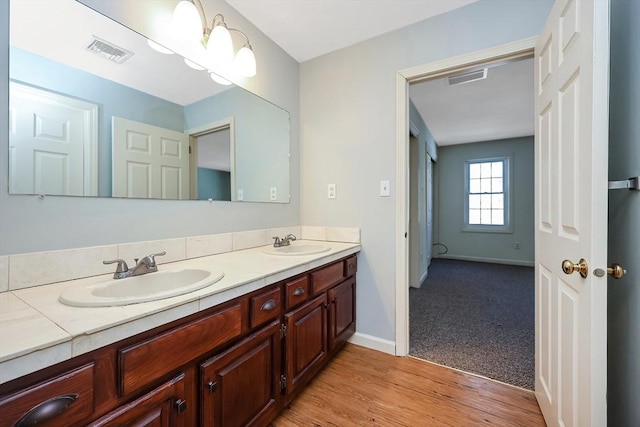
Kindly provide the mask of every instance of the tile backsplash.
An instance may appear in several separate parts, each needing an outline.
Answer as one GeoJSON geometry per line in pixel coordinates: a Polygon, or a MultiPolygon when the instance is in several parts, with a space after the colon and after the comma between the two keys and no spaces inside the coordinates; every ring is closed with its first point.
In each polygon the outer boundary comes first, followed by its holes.
{"type": "Polygon", "coordinates": [[[271,244],[273,236],[283,237],[287,234],[293,234],[301,239],[343,242],[350,243],[360,243],[360,228],[294,226],[271,229],[254,230],[151,241],[53,251],[0,256],[0,292],[10,291],[58,282],[111,273],[115,269],[115,265],[104,265],[101,261],[122,258],[131,266],[133,260],[152,253],[167,252],[165,256],[157,257],[157,263],[161,264],[245,249],[271,244]]]}

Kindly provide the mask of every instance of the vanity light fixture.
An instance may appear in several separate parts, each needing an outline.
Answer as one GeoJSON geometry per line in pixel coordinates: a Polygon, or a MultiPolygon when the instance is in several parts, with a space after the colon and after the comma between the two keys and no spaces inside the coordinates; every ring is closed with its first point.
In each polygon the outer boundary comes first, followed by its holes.
{"type": "MultiPolygon", "coordinates": [[[[207,24],[207,20],[203,6],[200,0],[181,0],[174,10],[169,32],[166,36],[166,45],[181,45],[187,47],[197,58],[185,59],[185,63],[190,67],[199,70],[207,70],[215,82],[227,85],[232,83],[221,75],[230,76],[252,77],[256,75],[256,59],[248,38],[245,33],[237,29],[228,27],[222,14],[216,14],[211,22],[211,28],[207,24]],[[242,46],[234,55],[232,33],[236,33],[243,38],[242,46]]],[[[172,51],[153,41],[148,40],[149,46],[161,53],[172,53],[172,51]]]]}

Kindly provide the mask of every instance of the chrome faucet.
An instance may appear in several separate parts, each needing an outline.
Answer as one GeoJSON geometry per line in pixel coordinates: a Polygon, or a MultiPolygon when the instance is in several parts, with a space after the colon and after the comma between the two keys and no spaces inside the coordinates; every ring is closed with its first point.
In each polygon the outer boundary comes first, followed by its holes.
{"type": "Polygon", "coordinates": [[[295,235],[291,234],[288,234],[281,239],[278,237],[273,237],[274,241],[273,247],[276,247],[289,246],[291,241],[295,241],[297,239],[295,235]]]}
{"type": "Polygon", "coordinates": [[[136,266],[129,270],[127,263],[122,259],[108,260],[110,261],[103,261],[103,264],[108,264],[117,263],[116,271],[113,275],[114,279],[121,279],[145,274],[158,271],[155,259],[156,256],[161,256],[166,255],[166,251],[160,252],[162,253],[151,254],[139,259],[134,259],[136,266]]]}

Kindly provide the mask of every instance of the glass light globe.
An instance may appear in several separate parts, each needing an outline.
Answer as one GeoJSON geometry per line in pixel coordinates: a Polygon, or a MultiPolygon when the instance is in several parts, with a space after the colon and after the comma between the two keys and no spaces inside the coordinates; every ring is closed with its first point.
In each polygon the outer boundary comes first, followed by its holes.
{"type": "Polygon", "coordinates": [[[184,58],[184,61],[186,65],[193,69],[200,71],[207,69],[197,63],[186,58],[184,58]]]}
{"type": "Polygon", "coordinates": [[[233,46],[231,36],[227,28],[223,25],[216,25],[211,32],[207,44],[207,50],[214,65],[217,66],[228,67],[231,65],[233,58],[233,46]]]}
{"type": "Polygon", "coordinates": [[[256,61],[255,56],[252,50],[249,46],[243,46],[237,53],[234,60],[234,68],[237,74],[246,77],[252,77],[256,75],[256,61]]]}
{"type": "Polygon", "coordinates": [[[199,41],[202,37],[202,24],[200,15],[195,5],[191,2],[186,0],[182,0],[175,6],[171,24],[171,28],[172,36],[176,39],[186,41],[199,41]]]}
{"type": "Polygon", "coordinates": [[[147,39],[147,44],[154,50],[160,53],[167,54],[171,54],[175,53],[171,50],[150,39],[147,39]]]}
{"type": "Polygon", "coordinates": [[[232,84],[233,83],[221,77],[215,73],[211,72],[210,75],[211,79],[217,83],[222,85],[227,86],[232,84]]]}

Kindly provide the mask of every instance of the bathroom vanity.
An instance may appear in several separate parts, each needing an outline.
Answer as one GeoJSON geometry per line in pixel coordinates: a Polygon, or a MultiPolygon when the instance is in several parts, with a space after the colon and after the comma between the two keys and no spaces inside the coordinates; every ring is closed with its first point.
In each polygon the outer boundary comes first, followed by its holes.
{"type": "Polygon", "coordinates": [[[292,268],[278,272],[280,280],[170,322],[133,335],[0,385],[0,426],[29,425],[48,419],[43,425],[79,426],[84,425],[224,426],[267,425],[304,387],[355,331],[356,254],[360,246],[351,245],[351,250],[318,258],[311,269],[292,268]]]}

